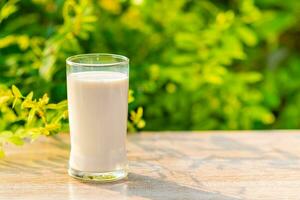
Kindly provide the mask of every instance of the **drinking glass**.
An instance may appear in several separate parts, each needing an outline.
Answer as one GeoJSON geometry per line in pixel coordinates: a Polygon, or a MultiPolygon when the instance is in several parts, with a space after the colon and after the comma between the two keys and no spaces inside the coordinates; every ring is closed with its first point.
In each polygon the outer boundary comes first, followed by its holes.
{"type": "Polygon", "coordinates": [[[127,177],[127,165],[126,148],[125,144],[126,140],[127,123],[128,101],[129,69],[129,59],[124,56],[112,54],[97,53],[95,54],[84,54],[72,56],[66,59],[67,71],[67,84],[68,102],[71,150],[70,154],[68,174],[71,176],[79,179],[105,182],[118,180],[127,177]]]}

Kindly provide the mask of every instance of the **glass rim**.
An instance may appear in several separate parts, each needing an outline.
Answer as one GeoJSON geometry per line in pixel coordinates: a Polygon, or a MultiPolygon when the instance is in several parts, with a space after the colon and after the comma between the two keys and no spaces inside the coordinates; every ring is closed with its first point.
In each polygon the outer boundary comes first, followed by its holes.
{"type": "Polygon", "coordinates": [[[69,65],[73,65],[90,67],[94,67],[109,66],[124,65],[128,65],[130,59],[125,56],[116,54],[106,53],[89,53],[87,54],[79,54],[71,56],[66,59],[66,63],[69,65]],[[73,61],[76,59],[92,57],[100,57],[102,56],[106,56],[118,59],[121,61],[113,61],[109,63],[84,63],[73,61]]]}

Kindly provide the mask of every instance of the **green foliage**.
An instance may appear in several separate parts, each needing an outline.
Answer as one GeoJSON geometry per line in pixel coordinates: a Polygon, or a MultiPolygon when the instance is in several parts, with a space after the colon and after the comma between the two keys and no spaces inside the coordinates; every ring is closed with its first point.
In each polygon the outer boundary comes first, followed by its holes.
{"type": "Polygon", "coordinates": [[[0,88],[0,112],[1,116],[0,125],[0,154],[3,155],[3,144],[7,142],[17,145],[22,145],[26,139],[32,141],[41,135],[51,135],[63,130],[63,123],[66,119],[68,114],[67,111],[67,101],[62,101],[56,104],[50,103],[47,94],[43,95],[43,97],[38,99],[33,99],[33,92],[30,92],[27,96],[23,96],[18,88],[14,84],[10,90],[2,86],[0,88]]]}
{"type": "Polygon", "coordinates": [[[130,106],[130,130],[143,127],[146,123],[140,118],[142,114],[147,122],[146,128],[151,130],[174,129],[255,129],[278,128],[300,128],[300,59],[298,53],[300,48],[299,33],[299,18],[300,2],[296,0],[283,1],[277,0],[243,0],[239,1],[183,0],[164,0],[160,1],[144,0],[116,0],[82,1],[43,0],[21,1],[9,0],[0,3],[0,83],[9,87],[14,84],[27,93],[33,90],[38,97],[47,92],[54,103],[66,99],[65,74],[65,58],[78,53],[99,52],[110,52],[127,55],[131,60],[130,84],[135,94],[135,100],[130,106]]]}
{"type": "MultiPolygon", "coordinates": [[[[142,107],[138,107],[135,109],[130,109],[129,118],[127,125],[127,128],[130,133],[135,132],[144,128],[146,124],[146,123],[143,118],[143,109],[142,107]]],[[[134,102],[135,98],[134,100],[133,91],[131,90],[129,90],[128,98],[128,102],[130,107],[128,108],[131,108],[131,103],[134,102]]]]}

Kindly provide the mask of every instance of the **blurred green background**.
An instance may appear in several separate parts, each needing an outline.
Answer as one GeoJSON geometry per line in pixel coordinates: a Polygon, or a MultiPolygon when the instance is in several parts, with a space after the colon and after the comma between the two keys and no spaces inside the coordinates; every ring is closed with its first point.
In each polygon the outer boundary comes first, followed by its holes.
{"type": "Polygon", "coordinates": [[[143,106],[146,125],[145,130],[189,130],[212,129],[285,129],[300,128],[300,0],[294,0],[178,0],[100,0],[96,1],[54,0],[1,0],[0,5],[0,86],[9,87],[14,84],[25,94],[33,90],[37,98],[47,91],[53,103],[66,99],[65,60],[70,55],[95,52],[105,52],[125,55],[131,59],[130,85],[135,97],[132,107],[143,106]]]}

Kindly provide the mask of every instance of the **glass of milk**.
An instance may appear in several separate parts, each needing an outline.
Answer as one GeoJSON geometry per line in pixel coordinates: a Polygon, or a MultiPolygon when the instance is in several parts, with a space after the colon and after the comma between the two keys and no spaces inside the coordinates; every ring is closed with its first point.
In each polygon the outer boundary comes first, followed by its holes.
{"type": "Polygon", "coordinates": [[[98,54],[85,54],[72,56],[66,59],[67,69],[67,86],[71,148],[68,174],[73,177],[85,180],[90,180],[104,182],[119,180],[127,176],[127,161],[125,144],[126,140],[128,101],[129,59],[120,55],[96,53],[98,54]]]}

